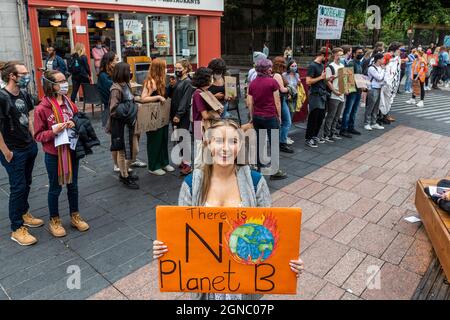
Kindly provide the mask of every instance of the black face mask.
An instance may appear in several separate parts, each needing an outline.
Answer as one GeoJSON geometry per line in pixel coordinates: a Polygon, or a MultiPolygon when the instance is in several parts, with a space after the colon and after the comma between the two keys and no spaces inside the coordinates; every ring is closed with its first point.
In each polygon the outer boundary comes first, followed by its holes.
{"type": "Polygon", "coordinates": [[[356,54],[356,59],[359,60],[361,60],[364,56],[364,54],[358,54],[357,56],[356,54]]]}
{"type": "Polygon", "coordinates": [[[183,71],[175,71],[175,73],[176,77],[181,78],[183,75],[183,71]]]}

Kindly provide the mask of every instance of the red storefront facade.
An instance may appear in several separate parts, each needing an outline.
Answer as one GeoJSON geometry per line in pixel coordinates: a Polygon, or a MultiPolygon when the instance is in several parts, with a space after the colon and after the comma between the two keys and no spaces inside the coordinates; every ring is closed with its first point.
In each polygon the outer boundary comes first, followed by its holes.
{"type": "Polygon", "coordinates": [[[194,66],[205,66],[211,59],[221,56],[221,41],[220,37],[221,19],[223,12],[223,0],[74,0],[70,1],[62,0],[29,0],[29,13],[35,71],[40,95],[42,91],[39,80],[42,74],[38,69],[44,66],[47,45],[52,45],[61,57],[67,58],[76,43],[83,43],[86,48],[86,54],[91,62],[91,50],[100,39],[108,50],[113,50],[125,61],[130,57],[158,57],[166,59],[169,66],[173,66],[174,62],[182,58],[188,58],[194,66]]]}

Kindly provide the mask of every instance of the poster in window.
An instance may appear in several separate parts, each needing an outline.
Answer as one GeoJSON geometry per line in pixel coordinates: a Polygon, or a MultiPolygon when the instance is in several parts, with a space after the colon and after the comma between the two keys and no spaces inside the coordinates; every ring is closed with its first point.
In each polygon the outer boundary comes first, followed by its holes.
{"type": "Polygon", "coordinates": [[[166,48],[170,47],[170,28],[169,21],[153,21],[153,25],[154,43],[156,48],[166,48]]]}
{"type": "Polygon", "coordinates": [[[142,24],[140,20],[132,20],[124,19],[123,21],[124,31],[125,45],[126,47],[141,48],[143,43],[142,36],[142,24]]]}
{"type": "Polygon", "coordinates": [[[195,46],[196,44],[196,39],[195,30],[189,30],[188,33],[188,45],[191,46],[195,46]]]}

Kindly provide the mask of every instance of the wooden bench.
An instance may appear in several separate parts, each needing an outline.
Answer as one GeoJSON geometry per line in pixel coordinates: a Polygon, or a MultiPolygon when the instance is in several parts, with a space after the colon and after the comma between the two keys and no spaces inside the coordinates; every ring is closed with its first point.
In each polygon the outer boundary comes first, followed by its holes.
{"type": "Polygon", "coordinates": [[[436,186],[439,180],[425,179],[421,179],[417,182],[416,189],[415,204],[432,244],[438,258],[441,264],[447,278],[447,280],[450,280],[450,214],[443,211],[428,197],[424,190],[424,187],[431,186],[436,186]]]}

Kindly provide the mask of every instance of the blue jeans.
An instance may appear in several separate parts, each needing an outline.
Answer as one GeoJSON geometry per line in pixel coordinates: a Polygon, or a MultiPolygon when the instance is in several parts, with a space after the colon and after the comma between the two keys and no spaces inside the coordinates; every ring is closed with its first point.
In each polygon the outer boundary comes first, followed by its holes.
{"type": "Polygon", "coordinates": [[[412,65],[407,65],[405,69],[405,78],[406,76],[405,85],[405,91],[412,91],[412,65]]]}
{"type": "Polygon", "coordinates": [[[24,222],[22,216],[27,213],[30,207],[29,206],[28,199],[31,187],[32,179],[32,174],[36,157],[38,153],[38,149],[36,143],[33,142],[31,145],[24,149],[16,150],[12,150],[13,154],[13,157],[10,163],[7,162],[2,152],[0,152],[0,161],[5,168],[8,174],[10,187],[9,206],[9,216],[11,224],[11,229],[13,232],[22,227],[24,222]]]}
{"type": "Polygon", "coordinates": [[[224,109],[222,114],[221,117],[222,119],[227,118],[231,117],[230,116],[230,113],[228,112],[229,106],[229,102],[225,102],[223,105],[224,109]]]}
{"type": "Polygon", "coordinates": [[[342,122],[341,127],[341,131],[353,130],[354,128],[355,120],[361,98],[361,93],[359,92],[353,92],[355,93],[350,93],[347,97],[345,104],[345,108],[343,114],[342,122]]]}
{"type": "Polygon", "coordinates": [[[287,139],[289,131],[291,127],[292,123],[290,111],[287,101],[285,97],[281,99],[281,116],[280,137],[280,143],[284,143],[283,144],[287,143],[287,139]]]}
{"type": "MultiPolygon", "coordinates": [[[[48,202],[48,206],[51,218],[59,216],[59,209],[58,204],[59,200],[59,196],[62,190],[62,186],[59,185],[58,176],[58,157],[47,153],[45,155],[45,165],[47,170],[49,181],[48,202]]],[[[71,153],[72,163],[72,170],[73,172],[72,183],[67,185],[67,194],[69,202],[69,206],[70,214],[74,213],[79,211],[78,206],[78,177],[79,161],[77,160],[74,152],[71,153]]]]}

